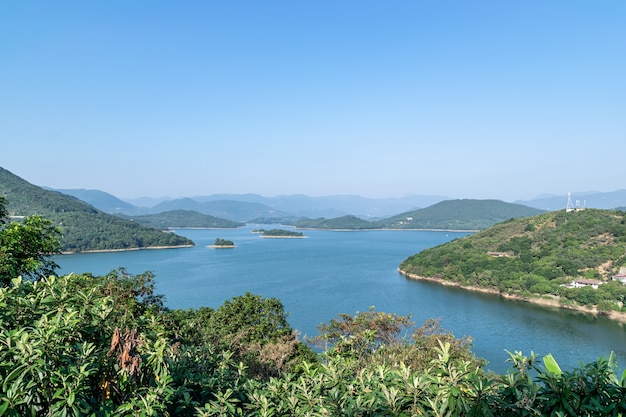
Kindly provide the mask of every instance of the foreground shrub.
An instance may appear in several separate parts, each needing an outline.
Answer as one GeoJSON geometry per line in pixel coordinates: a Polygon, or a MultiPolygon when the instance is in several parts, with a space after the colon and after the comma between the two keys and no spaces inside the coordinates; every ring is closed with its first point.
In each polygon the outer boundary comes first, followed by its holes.
{"type": "Polygon", "coordinates": [[[485,372],[481,361],[472,355],[470,340],[460,340],[440,329],[437,321],[430,320],[412,332],[410,317],[372,311],[341,316],[323,327],[321,338],[327,348],[317,355],[295,338],[279,302],[249,294],[233,299],[220,308],[168,312],[161,297],[154,296],[152,274],[131,275],[122,269],[101,277],[74,274],[31,282],[17,279],[0,291],[0,416],[316,416],[534,416],[545,415],[618,416],[626,414],[626,373],[618,377],[614,356],[564,372],[550,355],[540,364],[535,356],[525,357],[521,353],[509,354],[513,369],[504,376],[485,372]],[[230,327],[216,323],[240,323],[230,327]]]}

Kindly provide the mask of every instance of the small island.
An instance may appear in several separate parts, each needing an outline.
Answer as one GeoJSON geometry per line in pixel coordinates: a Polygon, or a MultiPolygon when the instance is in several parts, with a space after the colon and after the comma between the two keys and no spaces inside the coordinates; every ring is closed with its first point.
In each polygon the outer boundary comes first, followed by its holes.
{"type": "Polygon", "coordinates": [[[262,229],[253,231],[255,233],[261,233],[261,237],[266,238],[303,238],[307,237],[300,232],[296,232],[282,229],[275,229],[267,230],[262,229]]]}
{"type": "Polygon", "coordinates": [[[213,244],[214,245],[210,245],[207,247],[218,248],[234,248],[235,246],[233,241],[220,238],[216,238],[213,244]]]}

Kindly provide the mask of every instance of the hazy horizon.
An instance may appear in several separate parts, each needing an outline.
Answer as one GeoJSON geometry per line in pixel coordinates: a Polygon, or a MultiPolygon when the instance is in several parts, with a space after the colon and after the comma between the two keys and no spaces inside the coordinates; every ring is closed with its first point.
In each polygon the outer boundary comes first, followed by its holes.
{"type": "Polygon", "coordinates": [[[241,1],[221,2],[80,1],[38,2],[26,1],[0,3],[0,36],[6,40],[0,47],[2,89],[0,134],[4,144],[0,165],[33,184],[60,189],[97,189],[125,199],[168,196],[174,198],[228,193],[270,196],[304,194],[309,196],[356,195],[372,198],[397,198],[407,195],[438,195],[457,198],[529,200],[543,194],[561,195],[582,190],[609,192],[624,188],[626,139],[626,24],[626,1],[610,0],[598,3],[573,0],[506,2],[487,0],[477,2],[404,0],[384,4],[370,1],[266,2],[241,1]]]}
{"type": "MultiPolygon", "coordinates": [[[[300,196],[314,198],[351,197],[357,197],[371,199],[399,199],[415,197],[439,197],[443,199],[479,199],[472,197],[458,197],[449,195],[437,194],[421,194],[409,193],[402,195],[393,196],[375,197],[351,193],[312,195],[303,193],[270,195],[252,192],[246,193],[223,193],[201,194],[174,196],[164,195],[156,196],[142,195],[135,197],[120,196],[103,190],[91,188],[74,189],[74,190],[89,191],[98,191],[107,193],[127,202],[142,200],[152,200],[156,201],[163,200],[173,200],[187,198],[192,198],[222,196],[241,196],[252,195],[270,199],[275,198],[300,196]]],[[[570,193],[572,200],[581,199],[590,194],[619,192],[618,191],[626,190],[626,188],[606,191],[589,190],[585,191],[570,191],[559,194],[547,193],[540,193],[530,198],[516,198],[508,200],[498,199],[506,202],[525,201],[530,201],[544,198],[559,197],[566,197],[570,193]]],[[[55,188],[44,186],[44,187],[62,191],[65,190],[72,190],[67,188],[55,188]]],[[[564,207],[568,201],[564,199],[564,207]]]]}

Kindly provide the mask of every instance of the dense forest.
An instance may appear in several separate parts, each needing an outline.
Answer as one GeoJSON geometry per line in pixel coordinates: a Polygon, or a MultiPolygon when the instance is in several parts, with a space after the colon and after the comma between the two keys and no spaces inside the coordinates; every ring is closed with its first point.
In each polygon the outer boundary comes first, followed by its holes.
{"type": "Polygon", "coordinates": [[[273,229],[267,230],[261,229],[256,232],[260,232],[262,237],[304,237],[303,233],[301,232],[292,231],[283,229],[273,229]]]}
{"type": "Polygon", "coordinates": [[[626,285],[611,279],[626,263],[626,212],[614,210],[586,209],[568,212],[564,210],[546,213],[528,218],[512,219],[480,232],[421,252],[405,260],[399,268],[405,273],[426,277],[435,277],[470,286],[476,286],[529,297],[538,296],[556,296],[562,304],[597,305],[601,311],[623,310],[626,297],[626,285]],[[563,286],[578,278],[594,279],[605,283],[596,288],[568,288],[563,286]]]}
{"type": "Polygon", "coordinates": [[[364,220],[351,215],[330,219],[321,218],[315,219],[301,219],[293,223],[293,225],[300,228],[323,229],[338,229],[357,230],[374,229],[378,226],[375,223],[364,220]]]}
{"type": "Polygon", "coordinates": [[[171,310],[165,307],[164,297],[154,292],[154,276],[148,272],[134,276],[121,268],[102,276],[72,274],[58,277],[48,275],[48,256],[55,251],[55,231],[50,221],[34,216],[21,223],[7,221],[8,214],[0,200],[0,415],[7,416],[303,416],[620,416],[626,413],[626,371],[620,375],[613,354],[571,370],[562,370],[550,354],[541,359],[518,352],[508,353],[512,369],[504,375],[484,371],[484,361],[472,355],[470,339],[460,339],[440,328],[437,320],[428,320],[417,327],[410,317],[371,310],[353,315],[341,314],[319,327],[320,335],[303,342],[289,323],[280,300],[247,293],[230,299],[216,309],[171,310]]]}
{"type": "Polygon", "coordinates": [[[213,216],[204,214],[189,210],[174,210],[156,214],[129,216],[121,216],[145,226],[153,227],[158,229],[179,228],[237,228],[245,225],[245,223],[237,222],[220,218],[213,216]]]}
{"type": "Polygon", "coordinates": [[[216,238],[212,246],[215,247],[234,247],[234,242],[231,240],[221,238],[217,237],[219,238],[216,238]]]}
{"type": "Polygon", "coordinates": [[[147,227],[119,217],[105,213],[75,198],[58,192],[46,190],[31,184],[5,170],[0,167],[0,196],[6,196],[6,208],[11,215],[21,217],[31,215],[40,215],[53,222],[59,229],[61,233],[61,244],[63,252],[76,252],[96,250],[104,250],[193,245],[191,240],[173,233],[167,233],[147,227]]]}

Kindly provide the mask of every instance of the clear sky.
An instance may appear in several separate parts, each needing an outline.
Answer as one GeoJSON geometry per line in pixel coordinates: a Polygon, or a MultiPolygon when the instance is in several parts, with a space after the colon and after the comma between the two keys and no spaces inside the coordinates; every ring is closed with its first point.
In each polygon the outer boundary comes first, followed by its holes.
{"type": "Polygon", "coordinates": [[[180,0],[34,1],[0,1],[0,166],[39,186],[99,189],[123,198],[203,195],[219,193],[300,194],[312,195],[355,194],[377,198],[429,193],[457,198],[529,199],[544,193],[565,194],[569,191],[612,191],[626,188],[626,0],[552,0],[470,1],[426,0],[196,1],[180,0]]]}

